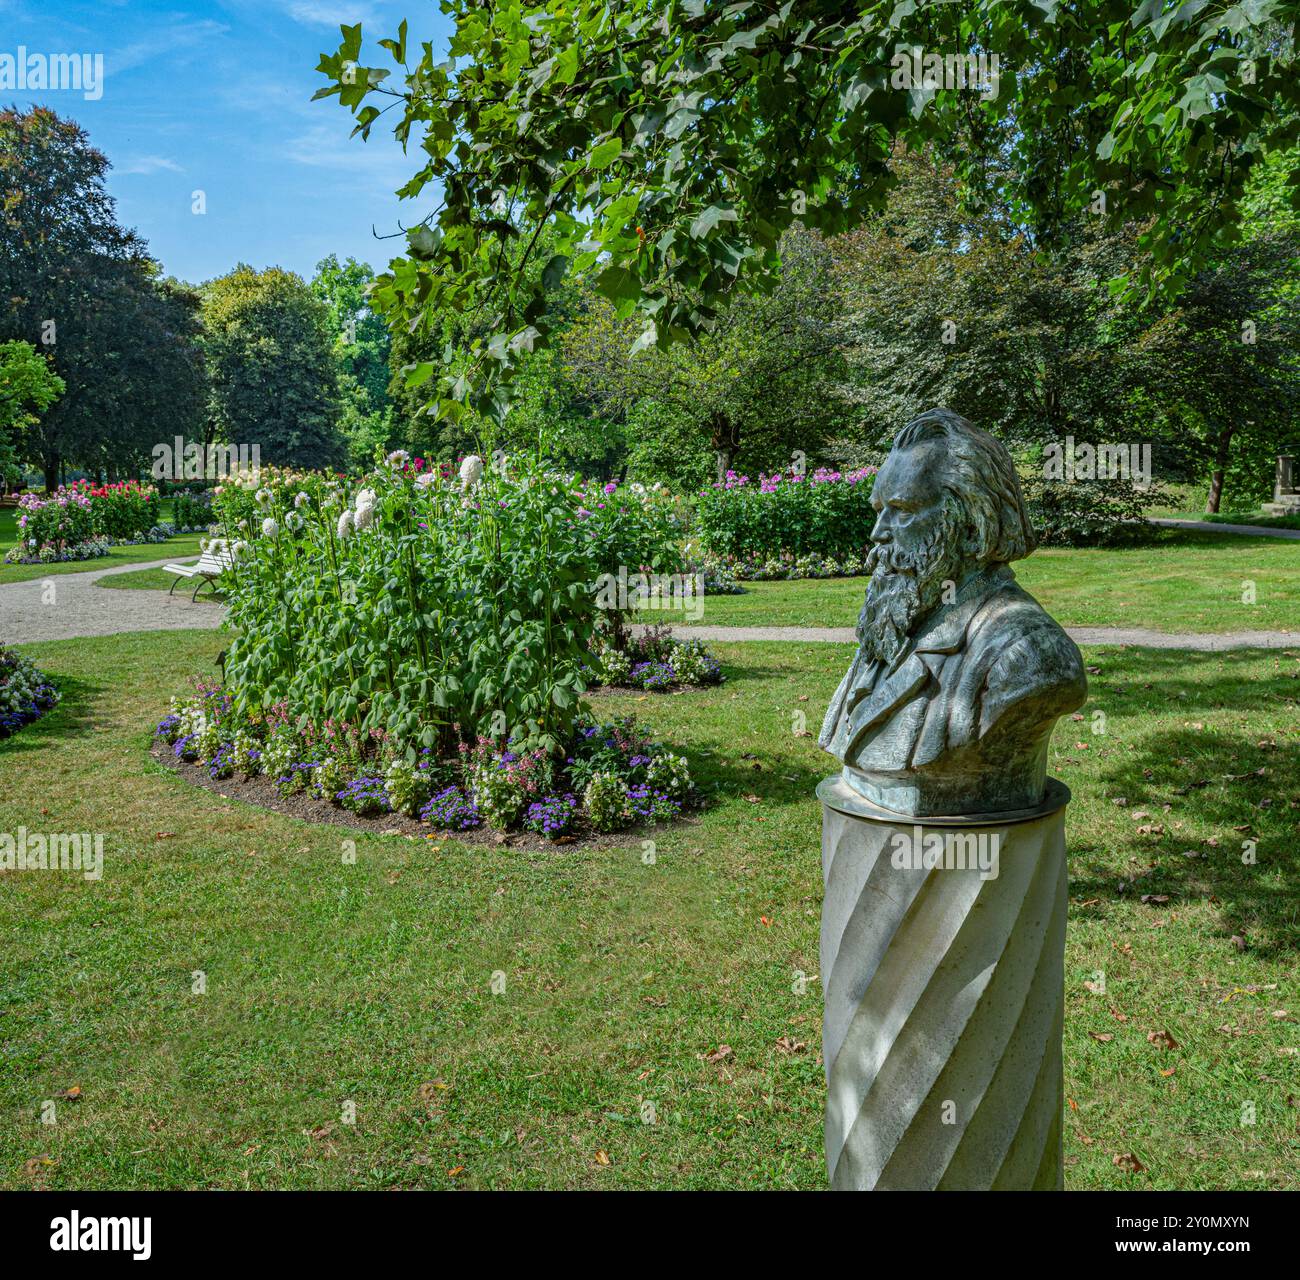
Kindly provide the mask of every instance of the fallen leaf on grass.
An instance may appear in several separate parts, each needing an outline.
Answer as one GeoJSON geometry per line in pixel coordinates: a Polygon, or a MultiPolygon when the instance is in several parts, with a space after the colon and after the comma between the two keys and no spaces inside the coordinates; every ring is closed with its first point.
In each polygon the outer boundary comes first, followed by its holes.
{"type": "Polygon", "coordinates": [[[594,1158],[596,1164],[603,1167],[607,1167],[612,1165],[612,1161],[607,1152],[602,1149],[596,1151],[594,1158]]]}
{"type": "Polygon", "coordinates": [[[787,1035],[783,1035],[776,1040],[776,1046],[780,1052],[791,1055],[802,1052],[807,1048],[806,1042],[802,1042],[787,1035]]]}
{"type": "Polygon", "coordinates": [[[1101,1033],[1088,1031],[1089,1036],[1098,1042],[1105,1043],[1111,1042],[1114,1038],[1113,1033],[1101,1033]]]}
{"type": "Polygon", "coordinates": [[[702,1056],[705,1061],[711,1063],[716,1063],[733,1056],[733,1050],[728,1044],[721,1044],[714,1050],[706,1053],[702,1056]]]}
{"type": "Polygon", "coordinates": [[[1127,1172],[1143,1172],[1145,1168],[1136,1155],[1130,1152],[1116,1154],[1112,1160],[1112,1164],[1117,1168],[1127,1172]]]}
{"type": "Polygon", "coordinates": [[[1167,1030],[1149,1031],[1147,1038],[1149,1043],[1166,1050],[1172,1050],[1180,1047],[1172,1035],[1167,1030]]]}

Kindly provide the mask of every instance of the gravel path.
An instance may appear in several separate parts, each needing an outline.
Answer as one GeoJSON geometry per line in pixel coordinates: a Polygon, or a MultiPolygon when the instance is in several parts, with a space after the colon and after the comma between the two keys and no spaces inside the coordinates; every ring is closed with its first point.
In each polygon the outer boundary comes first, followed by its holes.
{"type": "MultiPolygon", "coordinates": [[[[176,595],[149,589],[103,589],[94,584],[104,576],[157,567],[174,561],[160,560],[79,573],[53,575],[20,583],[0,585],[0,641],[12,644],[139,631],[217,628],[225,613],[223,606],[188,599],[193,587],[178,587],[176,595]]],[[[1088,645],[1129,645],[1137,647],[1215,652],[1246,648],[1300,648],[1300,632],[1247,631],[1212,634],[1171,634],[1140,628],[1076,627],[1066,629],[1076,643],[1088,645]]],[[[770,641],[851,644],[855,639],[853,628],[692,626],[676,628],[683,636],[719,642],[770,641]]],[[[178,561],[187,564],[198,558],[190,556],[178,561]]]]}
{"type": "Polygon", "coordinates": [[[1150,523],[1166,527],[1181,528],[1201,531],[1300,540],[1300,530],[1249,525],[1232,524],[1169,518],[1148,518],[1150,523]]]}
{"type": "Polygon", "coordinates": [[[190,556],[117,566],[83,573],[53,574],[46,578],[0,585],[0,641],[12,644],[77,637],[101,636],[124,632],[218,627],[225,610],[218,605],[190,602],[194,584],[178,587],[175,595],[152,589],[105,589],[95,585],[100,577],[162,566],[168,563],[193,563],[198,557],[190,556]]]}
{"type": "MultiPolygon", "coordinates": [[[[1214,634],[1203,633],[1187,634],[1165,633],[1143,628],[1069,627],[1065,630],[1079,645],[1129,645],[1137,647],[1215,652],[1246,648],[1300,648],[1300,632],[1245,631],[1214,634]]],[[[693,626],[673,629],[684,637],[717,642],[774,641],[855,643],[853,628],[693,626]]]]}

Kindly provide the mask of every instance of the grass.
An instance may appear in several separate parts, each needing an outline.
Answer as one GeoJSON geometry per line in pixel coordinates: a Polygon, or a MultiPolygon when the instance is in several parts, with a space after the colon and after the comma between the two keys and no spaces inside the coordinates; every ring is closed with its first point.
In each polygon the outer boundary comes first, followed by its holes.
{"type": "MultiPolygon", "coordinates": [[[[829,768],[812,739],[791,733],[796,711],[814,725],[847,659],[841,646],[753,644],[717,647],[731,679],[711,692],[610,699],[686,749],[714,804],[697,824],[662,830],[651,863],[637,840],[618,850],[522,851],[359,835],[355,866],[342,862],[340,832],[242,806],[189,786],[147,758],[150,728],[193,673],[211,674],[222,637],[193,631],[26,645],[66,691],[62,707],[0,747],[0,830],[91,831],[105,835],[105,875],[97,884],[54,873],[7,873],[0,899],[4,1071],[0,1073],[0,1187],[822,1187],[818,983],[796,995],[796,971],[815,976],[821,887],[814,784],[829,768]],[[81,1100],[56,1102],[56,1125],[39,1123],[40,1103],[76,1086],[81,1100]],[[489,993],[494,971],[507,975],[504,995],[489,993]],[[715,1064],[702,1057],[725,1043],[733,1053],[715,1064]],[[206,974],[207,994],[191,994],[195,970],[206,974]],[[356,1103],[356,1124],[342,1123],[344,1102],[356,1103]],[[786,1054],[781,1036],[808,1046],[786,1054]]],[[[1069,1187],[1296,1188],[1300,1151],[1296,1132],[1297,1002],[1300,651],[1217,655],[1095,650],[1090,718],[1058,730],[1052,767],[1076,791],[1069,822],[1073,877],[1067,953],[1065,1181],[1069,1187]],[[1244,867],[1237,853],[1246,823],[1258,841],[1259,863],[1244,867]],[[1162,1051],[1147,1041],[1149,1031],[1168,1031],[1181,1047],[1162,1051]],[[1112,1158],[1132,1151],[1146,1172],[1122,1173],[1112,1158]],[[1142,807],[1166,834],[1140,834],[1142,807]],[[1106,712],[1106,735],[1090,733],[1094,708],[1106,712]],[[1106,995],[1085,988],[1102,971],[1106,995]]]]}
{"type": "MultiPolygon", "coordinates": [[[[87,560],[35,565],[0,565],[0,585],[31,580],[58,574],[85,572],[128,564],[198,556],[200,534],[176,536],[160,543],[114,547],[107,556],[87,560]]],[[[17,514],[13,508],[2,508],[0,512],[0,559],[18,541],[17,514]]],[[[163,519],[170,517],[170,499],[163,501],[163,519]]]]}
{"type": "MultiPolygon", "coordinates": [[[[170,590],[177,576],[159,568],[137,570],[115,575],[97,580],[96,585],[112,589],[147,589],[170,590]]],[[[220,602],[223,598],[220,591],[205,585],[197,598],[199,602],[220,602]]],[[[188,588],[184,581],[176,587],[175,595],[193,595],[198,580],[188,579],[188,588]]]]}
{"type": "Polygon", "coordinates": [[[1227,524],[1248,525],[1269,528],[1279,528],[1300,530],[1300,516],[1275,516],[1267,514],[1260,508],[1239,509],[1210,514],[1204,511],[1203,502],[1200,506],[1176,502],[1172,504],[1153,506],[1146,513],[1152,517],[1227,524]]]}
{"type": "MultiPolygon", "coordinates": [[[[1019,581],[1065,626],[1146,627],[1166,632],[1215,632],[1295,629],[1300,621],[1300,546],[1286,540],[1168,529],[1151,547],[1131,549],[1043,549],[1014,566],[1019,581]],[[1254,582],[1256,604],[1242,603],[1243,583],[1254,582]]],[[[712,625],[757,626],[854,626],[862,603],[866,579],[856,578],[746,583],[745,595],[706,597],[701,623],[712,625]]]]}

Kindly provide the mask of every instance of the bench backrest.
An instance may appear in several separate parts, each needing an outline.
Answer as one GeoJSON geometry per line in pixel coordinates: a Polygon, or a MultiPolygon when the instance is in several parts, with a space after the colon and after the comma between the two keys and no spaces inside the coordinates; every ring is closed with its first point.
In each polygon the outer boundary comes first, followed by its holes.
{"type": "Polygon", "coordinates": [[[230,567],[231,559],[229,552],[223,552],[219,554],[210,550],[203,552],[195,568],[197,573],[219,575],[226,569],[230,567]]]}

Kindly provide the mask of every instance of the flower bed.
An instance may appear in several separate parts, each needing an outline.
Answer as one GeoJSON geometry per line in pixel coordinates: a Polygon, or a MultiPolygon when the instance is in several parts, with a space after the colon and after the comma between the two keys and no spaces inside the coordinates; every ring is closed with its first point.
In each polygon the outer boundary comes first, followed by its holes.
{"type": "Polygon", "coordinates": [[[37,720],[54,708],[60,700],[60,694],[41,671],[26,658],[0,644],[0,739],[7,738],[24,726],[37,720]]]}
{"type": "Polygon", "coordinates": [[[876,467],[844,472],[820,469],[812,473],[775,474],[752,483],[749,477],[728,472],[723,480],[703,490],[696,498],[696,530],[702,551],[721,560],[764,561],[784,557],[863,557],[876,516],[869,503],[876,467]]]}
{"type": "Polygon", "coordinates": [[[173,700],[170,713],[157,725],[155,754],[178,766],[192,766],[196,780],[230,791],[245,787],[270,799],[294,802],[293,811],[309,819],[397,825],[399,831],[445,832],[465,836],[531,832],[543,842],[561,842],[671,821],[696,802],[687,760],[641,734],[630,717],[605,724],[584,716],[574,721],[572,736],[561,753],[513,749],[488,737],[462,743],[454,758],[440,758],[427,746],[411,757],[382,730],[357,731],[332,721],[319,730],[298,721],[282,703],[261,712],[244,711],[220,685],[200,685],[192,697],[173,700]]]}
{"type": "Polygon", "coordinates": [[[732,594],[745,590],[739,584],[746,581],[765,581],[858,576],[867,573],[865,556],[855,554],[839,557],[814,555],[798,556],[787,554],[768,557],[738,557],[720,561],[704,561],[706,584],[712,579],[724,584],[715,591],[705,593],[732,594]]]}
{"type": "MultiPolygon", "coordinates": [[[[159,503],[156,491],[132,481],[95,487],[81,481],[61,487],[48,497],[25,493],[19,500],[19,542],[4,555],[5,564],[34,564],[64,562],[102,557],[115,545],[138,545],[165,541],[177,533],[206,530],[208,520],[158,522],[159,503]]],[[[202,513],[186,509],[187,516],[202,513]]]]}
{"type": "Polygon", "coordinates": [[[595,652],[599,661],[595,676],[597,682],[610,686],[657,692],[667,692],[690,686],[707,686],[719,684],[724,680],[720,665],[699,640],[681,640],[674,636],[670,627],[651,627],[626,640],[621,650],[608,637],[597,644],[595,652]]]}
{"type": "Polygon", "coordinates": [[[619,605],[600,605],[601,582],[629,566],[671,573],[680,570],[679,527],[674,504],[651,492],[581,483],[555,474],[533,459],[512,457],[504,467],[485,469],[478,458],[467,458],[459,472],[426,468],[398,453],[354,486],[344,478],[271,470],[219,486],[216,508],[235,563],[222,580],[233,635],[224,666],[230,694],[249,713],[283,703],[314,725],[336,722],[363,733],[381,730],[411,756],[428,747],[439,759],[454,756],[460,744],[484,737],[519,750],[557,753],[571,739],[600,618],[618,628],[619,605]]]}
{"type": "Polygon", "coordinates": [[[71,489],[83,495],[89,500],[94,532],[113,541],[128,541],[142,536],[159,524],[160,502],[156,489],[152,486],[141,486],[135,479],[95,486],[85,481],[75,482],[71,489]]]}

